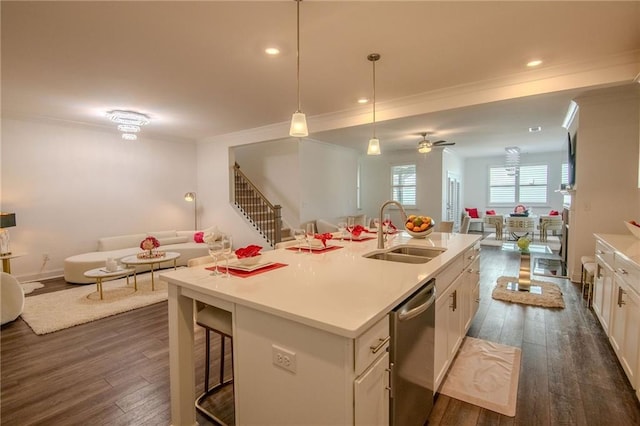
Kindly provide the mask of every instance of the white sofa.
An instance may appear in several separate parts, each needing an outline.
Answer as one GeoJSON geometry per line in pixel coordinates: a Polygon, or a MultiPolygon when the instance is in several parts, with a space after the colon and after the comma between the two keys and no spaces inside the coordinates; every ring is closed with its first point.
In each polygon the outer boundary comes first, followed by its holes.
{"type": "MultiPolygon", "coordinates": [[[[104,266],[108,258],[119,260],[124,257],[142,252],[139,246],[144,237],[152,236],[156,237],[160,244],[159,250],[177,252],[181,255],[177,260],[177,266],[187,265],[188,259],[208,255],[208,249],[206,243],[197,243],[194,238],[197,231],[173,231],[160,231],[100,238],[98,242],[97,251],[75,255],[64,259],[64,278],[68,283],[83,284],[93,283],[96,281],[83,276],[86,271],[104,266]]],[[[148,265],[135,267],[139,273],[151,269],[148,265]]],[[[160,267],[173,267],[173,262],[168,262],[160,267]]]]}

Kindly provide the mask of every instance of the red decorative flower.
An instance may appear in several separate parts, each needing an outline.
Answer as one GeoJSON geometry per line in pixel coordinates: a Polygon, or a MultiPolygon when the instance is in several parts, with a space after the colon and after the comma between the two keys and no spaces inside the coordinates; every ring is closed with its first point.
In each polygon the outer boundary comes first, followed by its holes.
{"type": "Polygon", "coordinates": [[[323,234],[315,234],[314,237],[316,239],[322,240],[321,241],[324,247],[326,247],[326,241],[332,238],[332,234],[330,233],[325,233],[323,234]]]}
{"type": "Polygon", "coordinates": [[[140,243],[140,248],[144,250],[150,251],[160,246],[160,244],[158,240],[154,237],[150,236],[146,238],[140,243]]]}
{"type": "Polygon", "coordinates": [[[235,250],[235,253],[238,259],[250,257],[253,257],[259,255],[262,248],[261,246],[253,245],[249,245],[249,246],[235,250]]]}

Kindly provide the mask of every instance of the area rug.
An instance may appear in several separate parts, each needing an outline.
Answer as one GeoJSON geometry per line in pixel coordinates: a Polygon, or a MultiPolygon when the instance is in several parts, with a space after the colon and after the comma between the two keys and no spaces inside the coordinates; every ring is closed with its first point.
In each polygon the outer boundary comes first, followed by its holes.
{"type": "Polygon", "coordinates": [[[32,293],[34,290],[45,287],[42,283],[38,282],[27,282],[23,283],[19,283],[22,288],[25,295],[32,293]]]}
{"type": "Polygon", "coordinates": [[[542,294],[536,294],[525,291],[516,291],[508,290],[507,286],[509,282],[517,282],[519,278],[513,277],[507,277],[503,276],[498,279],[492,294],[493,299],[522,304],[551,308],[564,308],[563,294],[559,287],[553,283],[531,280],[530,285],[542,287],[542,294]]]}
{"type": "Polygon", "coordinates": [[[138,274],[137,281],[138,291],[134,291],[132,276],[127,286],[126,278],[103,282],[103,301],[98,296],[96,285],[83,285],[76,288],[27,297],[21,317],[31,328],[35,334],[42,335],[135,309],[167,300],[167,284],[155,275],[155,291],[151,291],[151,273],[138,274]]]}
{"type": "Polygon", "coordinates": [[[511,417],[515,416],[521,357],[521,349],[470,337],[466,337],[445,379],[440,391],[441,394],[511,417]]]}
{"type": "MultiPolygon", "coordinates": [[[[547,242],[545,243],[539,241],[539,237],[537,234],[536,236],[534,244],[540,245],[544,245],[548,246],[551,250],[556,252],[560,250],[561,246],[560,242],[559,237],[555,236],[548,236],[547,242]]],[[[480,241],[480,245],[488,246],[501,247],[503,243],[510,241],[505,236],[503,240],[496,240],[495,233],[490,233],[485,238],[480,241]]]]}

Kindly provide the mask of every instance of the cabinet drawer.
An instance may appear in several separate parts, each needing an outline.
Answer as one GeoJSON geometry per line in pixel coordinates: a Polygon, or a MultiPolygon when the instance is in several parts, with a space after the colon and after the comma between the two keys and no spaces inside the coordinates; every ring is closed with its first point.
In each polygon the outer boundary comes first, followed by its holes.
{"type": "Polygon", "coordinates": [[[461,274],[464,268],[464,256],[458,256],[450,265],[441,272],[437,274],[436,279],[436,283],[437,297],[439,297],[445,293],[447,288],[451,285],[454,280],[461,274]]]}
{"type": "Polygon", "coordinates": [[[355,373],[357,377],[364,372],[372,362],[387,351],[389,346],[389,318],[386,316],[355,340],[355,373]]]}
{"type": "Polygon", "coordinates": [[[480,252],[479,246],[474,246],[466,251],[463,256],[464,266],[464,268],[466,268],[479,256],[479,252],[480,252]]]}
{"type": "Polygon", "coordinates": [[[596,240],[596,246],[595,251],[596,257],[602,261],[605,264],[611,268],[613,268],[614,260],[614,251],[611,247],[599,240],[596,240]]]}
{"type": "Polygon", "coordinates": [[[623,280],[626,285],[631,288],[637,293],[640,294],[640,269],[632,262],[621,256],[617,254],[614,257],[614,269],[615,273],[618,278],[623,280]]]}

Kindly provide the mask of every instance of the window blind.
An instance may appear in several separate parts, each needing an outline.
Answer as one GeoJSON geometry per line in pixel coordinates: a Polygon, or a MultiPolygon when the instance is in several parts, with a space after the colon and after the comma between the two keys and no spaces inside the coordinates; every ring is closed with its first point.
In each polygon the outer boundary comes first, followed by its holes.
{"type": "Polygon", "coordinates": [[[415,206],[417,202],[417,189],[416,166],[415,164],[409,164],[405,165],[391,166],[392,190],[392,199],[400,203],[404,206],[415,206]]]}

